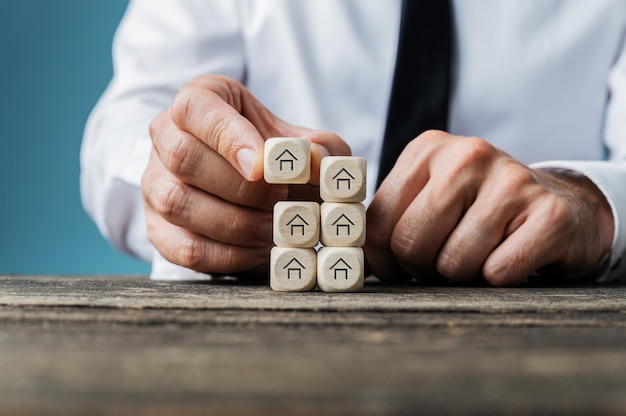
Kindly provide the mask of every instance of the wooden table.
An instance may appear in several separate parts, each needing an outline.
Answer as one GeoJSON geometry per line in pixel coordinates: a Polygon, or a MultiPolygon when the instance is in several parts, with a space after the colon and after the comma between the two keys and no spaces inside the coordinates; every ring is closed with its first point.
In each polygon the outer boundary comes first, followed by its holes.
{"type": "Polygon", "coordinates": [[[0,414],[292,414],[513,414],[626,414],[626,285],[515,288],[388,286],[371,282],[358,294],[274,293],[265,285],[225,281],[210,283],[156,283],[142,277],[22,277],[0,277],[0,414]]]}

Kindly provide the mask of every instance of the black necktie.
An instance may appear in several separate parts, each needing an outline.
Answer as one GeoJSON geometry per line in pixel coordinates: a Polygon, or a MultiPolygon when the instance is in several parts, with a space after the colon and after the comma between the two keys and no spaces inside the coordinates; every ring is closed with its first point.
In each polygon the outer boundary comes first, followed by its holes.
{"type": "Polygon", "coordinates": [[[407,143],[424,131],[430,129],[446,129],[447,125],[450,75],[450,65],[452,50],[452,22],[450,0],[403,0],[397,56],[379,170],[378,185],[384,180],[407,143]]]}

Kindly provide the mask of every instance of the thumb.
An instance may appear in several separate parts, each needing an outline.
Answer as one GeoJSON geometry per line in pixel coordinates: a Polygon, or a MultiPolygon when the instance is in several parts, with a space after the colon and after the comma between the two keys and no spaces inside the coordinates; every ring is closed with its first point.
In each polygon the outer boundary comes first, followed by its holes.
{"type": "Polygon", "coordinates": [[[263,132],[268,130],[279,121],[254,98],[245,87],[236,81],[225,77],[206,75],[197,78],[188,83],[179,90],[170,108],[171,118],[178,129],[191,134],[225,159],[245,178],[250,181],[256,181],[263,177],[262,166],[263,132]]]}

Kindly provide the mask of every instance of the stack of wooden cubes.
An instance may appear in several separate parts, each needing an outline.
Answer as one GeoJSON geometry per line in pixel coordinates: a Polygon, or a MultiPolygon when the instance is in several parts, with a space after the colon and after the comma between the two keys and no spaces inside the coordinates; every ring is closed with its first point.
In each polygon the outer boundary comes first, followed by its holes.
{"type": "MultiPolygon", "coordinates": [[[[365,241],[365,208],[362,202],[366,194],[366,160],[359,157],[334,156],[322,159],[320,169],[320,194],[323,204],[307,201],[281,201],[274,206],[274,221],[273,238],[276,245],[271,251],[270,268],[270,286],[277,291],[311,291],[317,286],[320,290],[330,292],[347,292],[360,290],[363,286],[364,272],[364,257],[362,247],[365,241]],[[323,247],[315,251],[321,240],[323,247]]],[[[267,140],[265,146],[265,179],[267,183],[298,184],[308,183],[310,179],[310,144],[307,140],[296,138],[273,138],[267,140]]]]}

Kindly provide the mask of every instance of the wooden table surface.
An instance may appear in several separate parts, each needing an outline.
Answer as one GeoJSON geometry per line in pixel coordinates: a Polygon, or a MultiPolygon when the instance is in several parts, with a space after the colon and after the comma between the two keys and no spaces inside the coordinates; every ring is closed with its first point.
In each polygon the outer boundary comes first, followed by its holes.
{"type": "Polygon", "coordinates": [[[611,284],[568,287],[532,287],[518,288],[389,286],[370,282],[360,294],[274,293],[265,285],[225,281],[209,283],[156,283],[144,277],[60,277],[0,276],[0,414],[357,414],[510,414],[514,415],[547,414],[626,414],[626,285],[611,284]]]}

